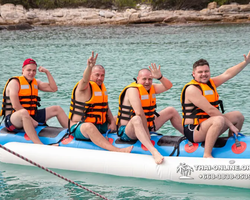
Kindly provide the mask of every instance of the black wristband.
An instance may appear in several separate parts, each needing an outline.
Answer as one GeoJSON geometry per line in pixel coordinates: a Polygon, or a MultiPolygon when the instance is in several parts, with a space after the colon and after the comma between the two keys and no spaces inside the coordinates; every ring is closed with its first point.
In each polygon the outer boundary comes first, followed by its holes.
{"type": "Polygon", "coordinates": [[[161,77],[156,80],[158,80],[162,79],[163,75],[161,75],[161,77]]]}

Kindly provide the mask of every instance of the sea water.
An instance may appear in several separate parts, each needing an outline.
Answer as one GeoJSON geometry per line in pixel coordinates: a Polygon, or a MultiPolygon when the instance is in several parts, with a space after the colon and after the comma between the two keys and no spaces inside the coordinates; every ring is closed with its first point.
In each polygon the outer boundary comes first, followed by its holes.
{"type": "MultiPolygon", "coordinates": [[[[68,115],[72,87],[81,79],[88,59],[93,51],[98,54],[97,64],[102,64],[106,68],[105,83],[109,96],[109,105],[113,115],[117,115],[119,94],[124,87],[132,82],[141,68],[147,68],[153,62],[161,66],[162,74],[173,83],[173,88],[157,96],[157,110],[159,111],[168,106],[173,106],[181,115],[180,94],[183,86],[192,79],[192,65],[198,59],[203,58],[209,61],[212,76],[216,76],[222,73],[227,69],[243,61],[243,54],[247,54],[250,49],[249,40],[250,24],[235,24],[233,25],[216,25],[202,26],[198,25],[178,26],[164,26],[144,25],[120,26],[59,27],[37,27],[31,30],[23,31],[0,31],[0,90],[2,90],[8,78],[21,74],[22,64],[25,59],[30,57],[36,60],[39,66],[47,68],[53,76],[58,86],[58,91],[54,93],[39,92],[39,95],[42,99],[42,108],[59,104],[68,115]]],[[[90,173],[83,173],[60,170],[54,170],[58,173],[110,199],[206,199],[233,199],[237,198],[248,199],[250,194],[248,189],[214,186],[184,184],[167,181],[159,181],[90,173]]],[[[36,167],[30,167],[6,164],[0,163],[0,199],[75,199],[100,199],[97,196],[36,167]]],[[[245,117],[245,122],[241,132],[250,136],[250,103],[249,99],[250,73],[250,64],[241,73],[218,88],[219,96],[223,100],[226,113],[238,109],[245,117]]],[[[171,125],[168,121],[158,132],[167,135],[180,135],[171,125]]],[[[46,82],[48,77],[43,73],[37,72],[36,78],[46,82]]],[[[60,126],[56,119],[51,119],[47,123],[52,126],[60,126]]],[[[155,84],[160,82],[154,79],[155,84]]]]}

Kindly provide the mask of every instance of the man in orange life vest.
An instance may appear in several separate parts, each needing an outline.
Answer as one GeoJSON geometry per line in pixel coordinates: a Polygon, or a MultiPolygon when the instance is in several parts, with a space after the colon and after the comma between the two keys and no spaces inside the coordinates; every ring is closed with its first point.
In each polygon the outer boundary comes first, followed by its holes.
{"type": "Polygon", "coordinates": [[[156,64],[151,64],[151,67],[142,69],[138,72],[137,81],[131,84],[124,88],[119,97],[119,109],[117,117],[116,123],[118,127],[118,135],[122,141],[136,141],[138,138],[144,146],[150,151],[154,158],[157,164],[161,164],[163,161],[163,157],[153,145],[150,140],[150,131],[157,131],[166,121],[170,120],[172,124],[179,132],[183,134],[183,128],[181,124],[181,118],[178,112],[172,107],[168,107],[158,113],[157,114],[155,110],[156,106],[156,95],[165,91],[172,87],[172,83],[166,78],[162,74],[160,70],[160,65],[158,69],[156,64]],[[160,80],[161,84],[153,84],[153,79],[160,80]],[[157,116],[155,119],[155,115],[157,116]]]}
{"type": "Polygon", "coordinates": [[[77,139],[86,140],[90,140],[98,146],[104,149],[111,151],[123,152],[130,153],[133,147],[131,146],[121,149],[114,146],[102,135],[106,133],[109,128],[112,132],[116,131],[115,121],[111,112],[108,105],[108,97],[106,89],[104,84],[105,70],[102,65],[95,65],[98,55],[97,53],[94,58],[94,52],[92,52],[92,56],[87,60],[87,66],[83,74],[83,78],[76,84],[72,92],[70,110],[69,114],[70,130],[73,136],[77,139]]]}
{"type": "Polygon", "coordinates": [[[7,82],[4,89],[3,94],[3,102],[2,106],[1,115],[5,117],[4,120],[5,125],[8,131],[15,132],[20,132],[23,128],[26,133],[33,142],[37,144],[42,144],[36,133],[35,128],[39,124],[43,124],[49,119],[56,116],[62,126],[66,128],[67,126],[67,116],[63,110],[60,106],[53,106],[42,109],[37,109],[38,106],[40,106],[38,94],[38,90],[46,92],[57,92],[57,86],[50,72],[45,68],[41,66],[38,69],[39,72],[46,74],[48,79],[48,83],[35,79],[35,76],[37,72],[37,64],[34,60],[29,58],[24,61],[22,69],[22,76],[18,76],[10,78],[7,82]]]}
{"type": "Polygon", "coordinates": [[[210,69],[209,64],[206,60],[202,59],[199,60],[194,63],[192,75],[193,75],[193,80],[184,86],[181,96],[182,109],[183,117],[184,135],[192,142],[201,142],[205,141],[205,146],[204,153],[203,157],[208,158],[212,158],[212,149],[218,137],[228,129],[229,129],[228,137],[234,133],[238,136],[238,132],[241,130],[244,121],[244,117],[239,111],[235,111],[227,113],[223,115],[222,113],[224,112],[223,106],[221,106],[222,114],[219,110],[219,105],[222,105],[222,101],[219,98],[216,88],[235,76],[241,71],[249,64],[250,60],[250,51],[247,56],[244,55],[245,60],[242,62],[228,69],[223,73],[215,77],[210,78],[210,69]]]}

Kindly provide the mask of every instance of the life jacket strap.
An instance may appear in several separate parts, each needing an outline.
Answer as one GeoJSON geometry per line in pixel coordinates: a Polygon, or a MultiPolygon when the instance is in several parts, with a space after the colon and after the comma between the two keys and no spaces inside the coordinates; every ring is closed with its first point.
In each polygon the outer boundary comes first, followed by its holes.
{"type": "Polygon", "coordinates": [[[119,116],[116,117],[121,120],[122,119],[128,121],[132,118],[129,117],[119,116]]]}
{"type": "Polygon", "coordinates": [[[127,106],[120,104],[119,105],[119,106],[122,111],[122,108],[130,110],[133,110],[132,106],[127,106]]]}
{"type": "Polygon", "coordinates": [[[142,106],[143,110],[151,110],[156,108],[156,105],[152,106],[143,107],[142,106]]]}
{"type": "Polygon", "coordinates": [[[11,106],[12,105],[9,101],[9,103],[3,102],[3,105],[6,106],[11,106]]]}
{"type": "Polygon", "coordinates": [[[26,107],[28,108],[25,107],[26,110],[33,110],[37,111],[37,107],[26,107]]]}
{"type": "MultiPolygon", "coordinates": [[[[201,109],[197,109],[199,108],[194,105],[195,104],[190,103],[188,104],[182,104],[183,108],[182,113],[183,111],[183,118],[186,119],[199,119],[197,120],[202,119],[206,119],[210,117],[209,115],[197,115],[201,113],[206,113],[201,109]],[[193,109],[187,109],[185,108],[189,106],[194,106],[193,109]],[[192,113],[189,115],[187,115],[187,113],[192,113]]],[[[212,104],[210,105],[217,106],[216,108],[221,110],[222,113],[225,113],[224,108],[222,100],[218,100],[214,102],[209,103],[212,104]]]]}
{"type": "Polygon", "coordinates": [[[155,120],[155,116],[153,117],[151,117],[147,118],[147,122],[150,122],[155,120]]]}
{"type": "Polygon", "coordinates": [[[155,114],[155,112],[145,112],[146,117],[147,116],[150,116],[155,114]]]}
{"type": "Polygon", "coordinates": [[[97,124],[99,118],[101,121],[101,116],[100,115],[92,114],[85,114],[83,117],[82,115],[81,122],[85,122],[85,121],[87,117],[94,118],[95,118],[95,120],[94,124],[97,124]]]}
{"type": "Polygon", "coordinates": [[[80,105],[79,106],[78,109],[81,105],[83,107],[87,106],[87,107],[102,106],[108,106],[108,103],[107,102],[99,103],[93,103],[91,104],[83,102],[77,101],[76,100],[71,98],[71,103],[72,101],[71,106],[73,106],[74,107],[80,105]],[[78,105],[74,105],[77,104],[78,104],[78,105]]]}
{"type": "Polygon", "coordinates": [[[39,102],[35,101],[21,101],[20,104],[23,105],[25,104],[28,105],[26,104],[31,105],[35,105],[39,107],[41,106],[39,102]]]}
{"type": "Polygon", "coordinates": [[[37,99],[37,101],[41,101],[41,98],[38,96],[32,95],[28,95],[30,96],[19,96],[20,101],[21,100],[24,99],[37,99]]]}
{"type": "Polygon", "coordinates": [[[150,133],[152,131],[156,131],[156,129],[155,122],[153,120],[153,126],[148,127],[150,133]]]}
{"type": "Polygon", "coordinates": [[[154,111],[154,113],[158,118],[160,115],[158,112],[154,111]]]}
{"type": "MultiPolygon", "coordinates": [[[[41,106],[40,104],[41,98],[39,96],[31,95],[29,96],[19,96],[19,100],[26,99],[35,99],[38,101],[20,101],[21,106],[22,105],[24,104],[28,104],[30,105],[34,104],[39,107],[41,106]]],[[[10,103],[6,103],[4,100],[3,104],[5,107],[5,105],[11,106],[13,105],[9,102],[10,103]]],[[[3,99],[6,100],[10,100],[10,97],[8,96],[4,96],[3,99]]]]}
{"type": "Polygon", "coordinates": [[[101,119],[101,115],[91,114],[88,113],[91,112],[96,112],[107,113],[108,111],[108,102],[98,103],[87,103],[74,100],[76,99],[71,98],[71,104],[70,106],[74,109],[70,109],[71,116],[71,120],[74,114],[82,116],[81,121],[82,122],[84,122],[85,121],[87,117],[95,118],[95,125],[98,121],[98,119],[101,119]],[[96,108],[96,106],[104,106],[107,108],[96,108]],[[80,110],[78,111],[74,110],[76,109],[80,110]]]}
{"type": "Polygon", "coordinates": [[[222,100],[220,100],[210,103],[213,105],[218,105],[218,107],[219,105],[218,110],[220,106],[220,108],[222,113],[224,113],[225,112],[223,102],[222,100]]]}
{"type": "Polygon", "coordinates": [[[75,108],[76,109],[83,110],[81,111],[86,111],[88,107],[85,107],[71,104],[70,106],[75,108]]]}

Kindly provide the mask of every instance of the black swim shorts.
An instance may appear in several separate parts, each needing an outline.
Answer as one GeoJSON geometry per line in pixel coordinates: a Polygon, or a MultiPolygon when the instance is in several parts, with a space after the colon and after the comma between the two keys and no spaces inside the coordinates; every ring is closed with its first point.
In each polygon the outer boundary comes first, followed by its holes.
{"type": "Polygon", "coordinates": [[[45,124],[46,120],[46,111],[44,107],[43,109],[41,109],[37,110],[36,114],[33,116],[31,116],[33,119],[39,123],[39,125],[45,124]]]}
{"type": "MultiPolygon", "coordinates": [[[[187,139],[191,142],[194,143],[193,137],[193,133],[195,129],[195,128],[197,125],[189,124],[185,125],[184,126],[184,134],[187,139]]],[[[197,128],[198,131],[200,125],[199,124],[197,128]]]]}

